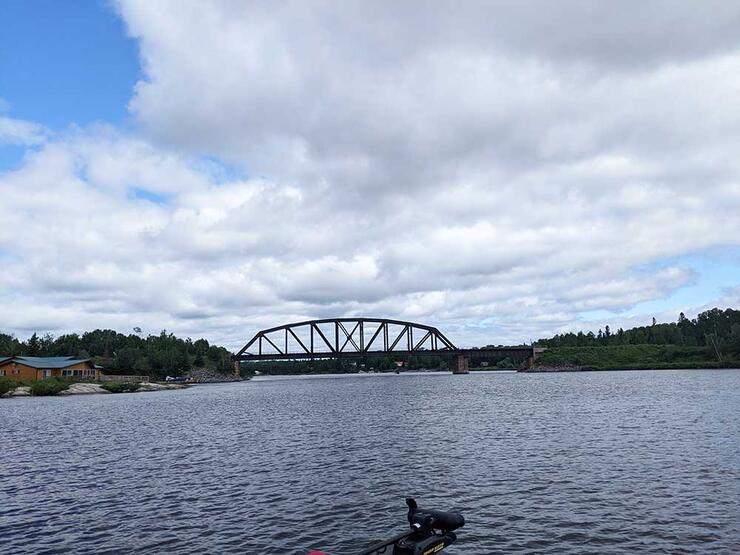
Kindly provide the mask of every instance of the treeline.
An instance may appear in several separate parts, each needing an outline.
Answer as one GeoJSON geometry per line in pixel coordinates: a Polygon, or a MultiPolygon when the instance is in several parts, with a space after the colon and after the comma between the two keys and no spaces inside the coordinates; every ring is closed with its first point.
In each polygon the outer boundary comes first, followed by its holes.
{"type": "Polygon", "coordinates": [[[536,342],[537,346],[552,348],[563,347],[588,347],[634,345],[672,345],[686,347],[704,347],[710,353],[720,359],[725,355],[735,356],[740,354],[740,310],[714,308],[699,314],[695,319],[689,319],[681,312],[676,323],[657,323],[654,317],[651,325],[624,330],[620,328],[614,332],[608,325],[596,332],[559,334],[549,339],[542,339],[536,342]]]}
{"type": "Polygon", "coordinates": [[[261,374],[272,375],[325,374],[342,373],[353,373],[361,371],[392,372],[399,368],[396,362],[403,362],[403,370],[444,370],[448,369],[448,363],[444,358],[437,356],[413,356],[399,357],[370,357],[351,360],[345,359],[322,359],[306,360],[242,362],[241,369],[248,374],[253,374],[258,370],[261,374]]]}
{"type": "Polygon", "coordinates": [[[179,375],[194,369],[204,368],[225,374],[233,372],[233,365],[230,352],[223,347],[212,345],[205,339],[194,340],[177,338],[171,333],[163,331],[158,335],[143,336],[136,334],[127,335],[111,330],[103,330],[99,329],[81,334],[67,334],[56,337],[50,334],[39,336],[35,333],[25,341],[21,341],[11,335],[0,333],[0,356],[70,356],[82,358],[90,358],[109,373],[138,374],[159,378],[169,375],[179,375]]]}

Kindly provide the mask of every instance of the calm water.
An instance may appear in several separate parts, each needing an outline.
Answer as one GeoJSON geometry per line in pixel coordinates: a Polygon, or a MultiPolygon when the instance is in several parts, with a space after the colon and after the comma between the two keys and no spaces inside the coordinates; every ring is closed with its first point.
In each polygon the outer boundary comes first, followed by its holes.
{"type": "Polygon", "coordinates": [[[354,553],[371,542],[404,530],[404,496],[415,495],[423,506],[461,510],[468,520],[450,554],[542,553],[740,553],[740,371],[659,371],[549,374],[377,375],[255,380],[247,383],[198,386],[184,391],[63,398],[0,400],[0,553],[163,553],[304,554],[311,548],[324,548],[332,554],[354,553]]]}

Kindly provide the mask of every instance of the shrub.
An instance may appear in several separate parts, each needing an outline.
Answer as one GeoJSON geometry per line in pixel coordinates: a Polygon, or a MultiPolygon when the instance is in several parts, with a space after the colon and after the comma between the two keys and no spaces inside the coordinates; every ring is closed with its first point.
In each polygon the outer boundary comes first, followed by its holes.
{"type": "Polygon", "coordinates": [[[67,389],[69,385],[69,383],[53,379],[47,379],[43,380],[35,381],[31,384],[31,395],[36,396],[53,396],[67,389]]]}
{"type": "Polygon", "coordinates": [[[2,395],[6,393],[15,388],[15,384],[9,380],[5,378],[0,378],[0,395],[2,395]]]}
{"type": "Polygon", "coordinates": [[[507,357],[502,360],[498,362],[495,366],[498,369],[511,369],[515,368],[515,366],[512,360],[508,357],[507,357]]]}
{"type": "Polygon", "coordinates": [[[140,384],[137,382],[106,382],[101,384],[102,388],[112,393],[116,393],[135,392],[139,388],[140,384]]]}
{"type": "Polygon", "coordinates": [[[595,347],[556,347],[546,350],[537,360],[537,366],[569,366],[574,365],[597,369],[673,368],[685,367],[689,368],[712,364],[717,361],[705,347],[691,347],[667,345],[644,344],[595,347]]]}

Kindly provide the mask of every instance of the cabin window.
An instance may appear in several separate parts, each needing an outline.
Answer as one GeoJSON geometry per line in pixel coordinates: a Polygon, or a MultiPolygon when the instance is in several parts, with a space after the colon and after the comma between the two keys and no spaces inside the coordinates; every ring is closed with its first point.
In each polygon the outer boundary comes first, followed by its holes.
{"type": "Polygon", "coordinates": [[[12,372],[15,376],[16,375],[20,374],[20,369],[18,368],[14,368],[12,372]]]}
{"type": "Polygon", "coordinates": [[[51,377],[51,370],[49,369],[45,369],[43,370],[42,371],[42,376],[45,378],[51,377]]]}
{"type": "Polygon", "coordinates": [[[4,369],[0,369],[0,376],[5,376],[5,371],[4,369]]]}

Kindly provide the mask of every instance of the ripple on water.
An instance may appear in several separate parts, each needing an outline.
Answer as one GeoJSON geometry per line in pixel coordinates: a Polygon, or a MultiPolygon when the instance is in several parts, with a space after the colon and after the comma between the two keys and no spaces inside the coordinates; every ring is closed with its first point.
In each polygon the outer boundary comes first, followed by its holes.
{"type": "Polygon", "coordinates": [[[201,386],[182,391],[132,395],[2,400],[0,411],[4,423],[0,483],[0,553],[302,553],[321,547],[333,554],[351,553],[404,528],[404,496],[413,495],[426,505],[463,511],[468,521],[451,553],[474,555],[502,553],[731,553],[740,551],[740,453],[736,446],[740,427],[740,371],[669,371],[657,372],[550,374],[397,375],[258,380],[249,383],[201,386]]]}

